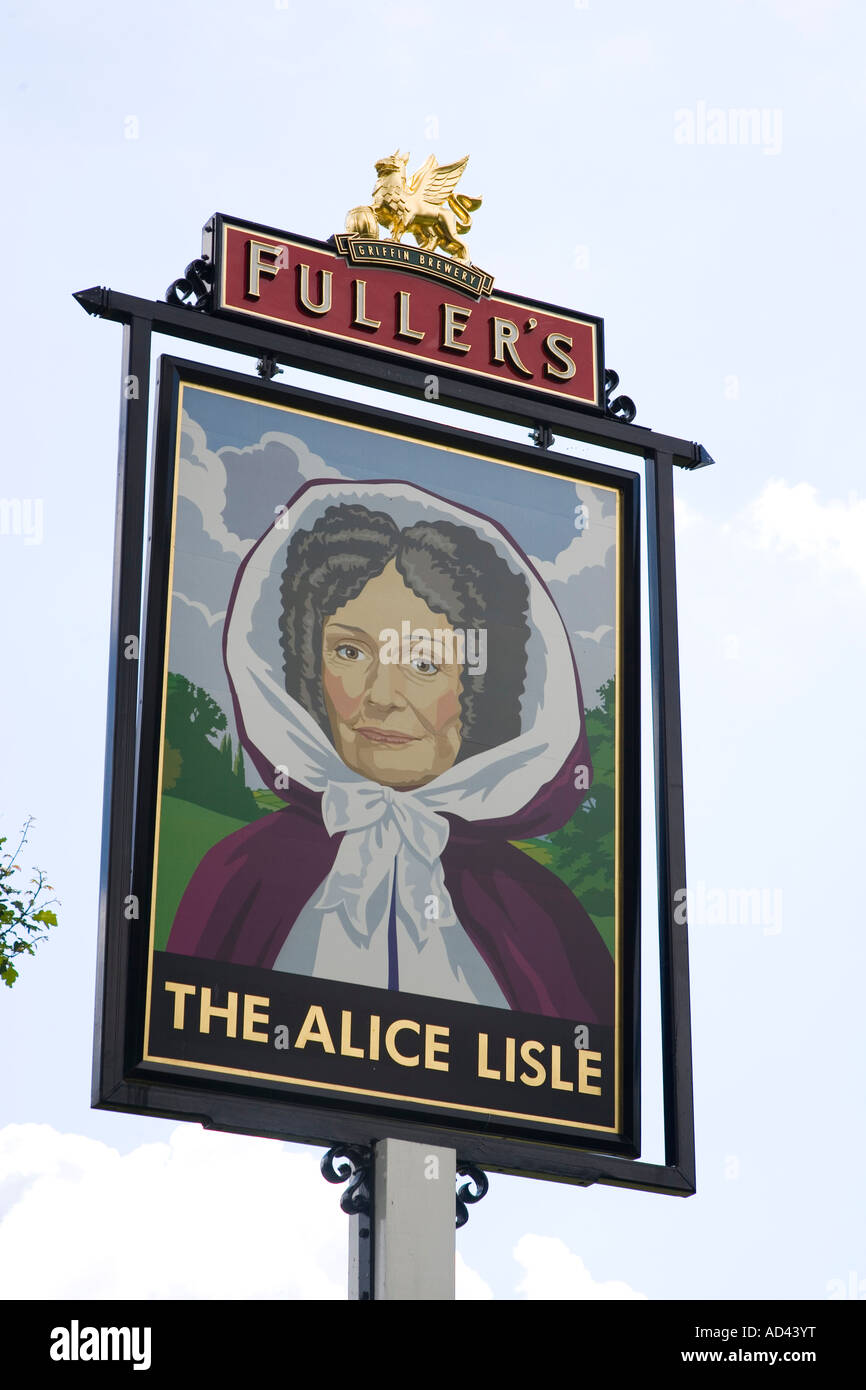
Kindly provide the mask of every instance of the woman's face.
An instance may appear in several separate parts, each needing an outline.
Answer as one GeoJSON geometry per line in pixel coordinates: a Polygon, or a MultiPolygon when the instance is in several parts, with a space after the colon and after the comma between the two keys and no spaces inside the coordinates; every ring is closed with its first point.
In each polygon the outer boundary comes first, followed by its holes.
{"type": "Polygon", "coordinates": [[[393,788],[408,790],[424,785],[454,765],[460,748],[460,703],[462,667],[452,660],[457,644],[428,641],[428,637],[451,630],[445,615],[435,613],[405,584],[392,560],[385,569],[324,623],[322,661],[324,698],[335,748],[345,763],[360,775],[393,788]],[[386,640],[389,631],[399,636],[405,632],[424,634],[402,644],[386,640]]]}

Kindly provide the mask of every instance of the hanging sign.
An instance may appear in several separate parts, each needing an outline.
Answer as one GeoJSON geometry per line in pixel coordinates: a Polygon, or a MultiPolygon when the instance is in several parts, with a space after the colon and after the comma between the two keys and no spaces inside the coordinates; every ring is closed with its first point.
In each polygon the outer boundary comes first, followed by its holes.
{"type": "Polygon", "coordinates": [[[634,1145],[634,1076],[625,1064],[634,1030],[634,851],[621,836],[636,758],[636,730],[623,742],[624,713],[636,689],[636,565],[631,545],[635,476],[592,467],[537,469],[534,451],[418,428],[414,422],[268,388],[250,392],[222,374],[163,363],[155,490],[166,501],[151,562],[144,715],[156,753],[156,778],[142,783],[138,826],[153,826],[136,885],[147,910],[146,1012],[141,1062],[284,1094],[435,1116],[436,1122],[585,1138],[614,1148],[634,1145]]]}
{"type": "Polygon", "coordinates": [[[685,926],[674,910],[685,879],[676,647],[672,466],[710,461],[700,446],[632,427],[635,409],[603,367],[602,320],[499,291],[465,245],[480,198],[460,191],[467,159],[440,166],[432,155],[409,177],[406,153],[380,158],[369,204],[350,209],[344,230],[325,242],[217,214],[206,224],[203,254],[158,304],[95,287],[76,296],[88,311],[125,322],[124,380],[142,383],[122,404],[122,457],[94,1095],[97,1106],[198,1118],[217,1127],[319,1143],[367,1144],[384,1135],[456,1148],[461,1159],[507,1171],[684,1193],[694,1190],[685,926]],[[675,1162],[636,1164],[640,1149],[640,498],[648,501],[648,579],[659,840],[659,927],[667,1147],[675,1162]],[[343,380],[412,393],[414,361],[424,395],[467,409],[532,422],[539,448],[340,398],[343,380]],[[161,357],[150,430],[150,345],[153,331],[256,357],[258,376],[161,357]],[[550,448],[553,429],[643,458],[641,474],[550,448]],[[329,374],[338,394],[320,395],[275,380],[279,361],[329,374]]]}

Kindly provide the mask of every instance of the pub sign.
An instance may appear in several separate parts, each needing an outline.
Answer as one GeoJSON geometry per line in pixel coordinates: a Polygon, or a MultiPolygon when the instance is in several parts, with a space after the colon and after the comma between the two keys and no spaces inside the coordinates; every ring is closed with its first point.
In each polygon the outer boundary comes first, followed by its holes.
{"type": "Polygon", "coordinates": [[[410,179],[400,150],[380,160],[370,204],[349,210],[345,230],[324,242],[217,213],[205,224],[203,252],[159,304],[96,288],[76,296],[87,310],[125,323],[122,416],[94,1104],[199,1119],[219,1127],[313,1142],[368,1142],[387,1135],[451,1145],[464,1160],[519,1173],[692,1192],[686,939],[672,906],[684,877],[670,470],[711,462],[700,446],[632,427],[633,402],[611,399],[600,318],[506,293],[472,260],[464,239],[482,200],[457,189],[468,161],[442,166],[431,156],[410,179]],[[636,1163],[640,1150],[640,531],[646,493],[657,793],[666,835],[659,842],[659,917],[668,1165],[636,1163]],[[342,380],[437,401],[533,424],[535,446],[449,426],[431,416],[346,400],[342,380]],[[258,357],[256,375],[163,355],[150,392],[153,332],[258,357]],[[554,431],[644,458],[646,473],[551,449],[554,431]],[[331,395],[278,381],[279,362],[327,375],[331,395]]]}

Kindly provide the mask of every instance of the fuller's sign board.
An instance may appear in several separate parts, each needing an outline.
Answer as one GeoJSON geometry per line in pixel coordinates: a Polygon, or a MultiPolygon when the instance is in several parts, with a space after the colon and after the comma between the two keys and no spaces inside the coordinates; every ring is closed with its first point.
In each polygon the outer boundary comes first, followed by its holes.
{"type": "Polygon", "coordinates": [[[147,926],[146,1011],[139,1064],[286,1095],[348,1101],[370,1113],[435,1114],[439,1125],[549,1135],[635,1152],[633,1037],[637,865],[631,824],[636,770],[636,475],[582,464],[538,469],[534,452],[344,405],[163,359],[154,487],[163,504],[151,559],[144,698],[145,724],[158,731],[152,778],[141,778],[137,817],[145,866],[137,882],[147,926]]]}
{"type": "Polygon", "coordinates": [[[694,1190],[686,931],[676,911],[685,880],[676,633],[672,469],[711,461],[700,446],[631,426],[633,402],[606,399],[601,320],[497,291],[463,241],[481,200],[457,191],[467,160],[440,167],[431,155],[410,179],[400,150],[379,161],[370,205],[350,210],[345,230],[324,243],[218,214],[206,225],[204,252],[159,304],[97,288],[76,295],[87,311],[125,323],[123,392],[94,1104],[199,1119],[218,1127],[324,1143],[368,1144],[384,1135],[442,1145],[487,1168],[687,1194],[694,1190]],[[639,522],[646,496],[658,862],[666,1164],[639,1163],[640,646],[639,522]],[[538,449],[275,382],[278,361],[408,394],[443,374],[458,408],[534,421],[538,449]],[[155,429],[149,419],[152,332],[258,357],[258,377],[160,358],[155,429]],[[645,475],[550,449],[554,431],[641,457],[645,475]]]}
{"type": "Polygon", "coordinates": [[[204,253],[214,268],[214,310],[242,315],[261,322],[356,344],[417,361],[431,369],[455,370],[515,388],[601,410],[603,403],[603,321],[517,296],[493,293],[490,275],[430,250],[340,233],[327,244],[216,214],[204,229],[204,253]]]}

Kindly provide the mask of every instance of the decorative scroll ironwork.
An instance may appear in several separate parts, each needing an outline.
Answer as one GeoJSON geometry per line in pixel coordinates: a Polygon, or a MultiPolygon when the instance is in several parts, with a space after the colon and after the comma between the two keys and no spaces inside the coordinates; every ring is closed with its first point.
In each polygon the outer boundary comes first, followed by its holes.
{"type": "Polygon", "coordinates": [[[368,1148],[354,1145],[335,1145],[324,1154],[320,1163],[320,1169],[326,1181],[336,1184],[348,1181],[348,1186],[341,1196],[340,1205],[343,1212],[349,1215],[370,1214],[371,1199],[372,1151],[368,1148]]]}
{"type": "Polygon", "coordinates": [[[470,1163],[458,1163],[457,1172],[458,1177],[467,1177],[469,1181],[460,1185],[457,1190],[456,1197],[456,1228],[459,1229],[467,1223],[469,1218],[468,1205],[476,1203],[485,1196],[489,1188],[489,1181],[486,1174],[478,1167],[470,1163]],[[472,1190],[473,1183],[476,1190],[472,1190]]]}
{"type": "Polygon", "coordinates": [[[166,302],[176,305],[181,305],[200,310],[208,310],[212,309],[214,270],[212,262],[199,257],[187,265],[183,276],[175,280],[168,288],[165,295],[166,302]]]}
{"type": "Polygon", "coordinates": [[[636,405],[630,397],[623,395],[612,397],[618,387],[620,378],[614,370],[606,368],[604,376],[605,415],[621,420],[626,423],[631,423],[636,415],[636,405]]]}

